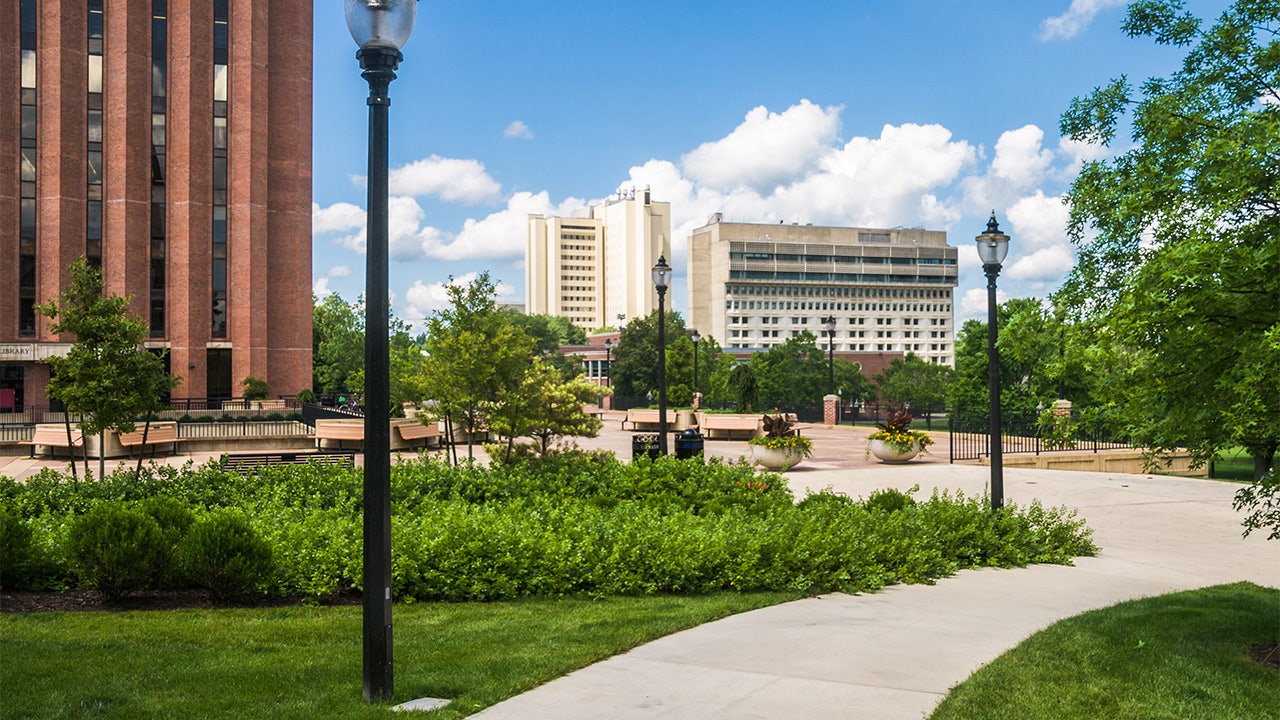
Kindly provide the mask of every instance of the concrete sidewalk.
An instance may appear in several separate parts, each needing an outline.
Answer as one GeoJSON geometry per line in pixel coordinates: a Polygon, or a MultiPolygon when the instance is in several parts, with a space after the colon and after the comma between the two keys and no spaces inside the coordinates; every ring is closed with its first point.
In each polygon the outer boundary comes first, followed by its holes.
{"type": "MultiPolygon", "coordinates": [[[[1242,540],[1239,514],[1230,507],[1237,484],[1174,477],[1029,470],[1005,470],[1006,500],[1023,505],[1036,498],[1046,505],[1079,508],[1102,551],[1096,558],[1079,558],[1074,567],[1039,565],[1023,569],[966,571],[931,586],[895,586],[866,596],[828,595],[746,613],[670,636],[571,674],[473,716],[485,720],[541,718],[576,719],[817,719],[821,718],[916,719],[927,716],[951,687],[1037,630],[1060,619],[1125,600],[1240,580],[1280,587],[1280,547],[1257,534],[1242,540]]],[[[932,464],[841,469],[796,469],[786,475],[797,494],[828,486],[856,497],[882,487],[908,488],[917,483],[926,497],[935,486],[981,494],[989,477],[988,467],[932,464]]]]}

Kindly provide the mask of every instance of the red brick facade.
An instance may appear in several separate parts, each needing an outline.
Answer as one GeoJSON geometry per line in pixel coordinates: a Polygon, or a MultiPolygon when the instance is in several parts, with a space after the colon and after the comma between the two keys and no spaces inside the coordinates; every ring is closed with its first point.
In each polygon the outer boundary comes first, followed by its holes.
{"type": "MultiPolygon", "coordinates": [[[[170,350],[171,370],[184,378],[174,397],[206,397],[211,387],[230,385],[235,396],[245,376],[264,376],[276,394],[291,395],[311,386],[311,112],[312,0],[228,0],[227,337],[212,338],[214,0],[167,0],[164,330],[151,339],[170,350]],[[230,377],[209,378],[210,350],[231,351],[230,377]]],[[[152,108],[152,0],[108,0],[103,3],[102,260],[107,291],[132,297],[133,313],[148,321],[151,288],[152,108]]],[[[68,282],[67,266],[86,251],[87,34],[89,26],[87,0],[37,0],[36,59],[37,127],[36,304],[53,301],[68,282]]],[[[48,369],[33,364],[71,339],[51,336],[46,318],[38,317],[34,336],[19,331],[20,115],[20,0],[0,2],[0,169],[0,367],[21,365],[25,404],[44,403],[48,369]]]]}

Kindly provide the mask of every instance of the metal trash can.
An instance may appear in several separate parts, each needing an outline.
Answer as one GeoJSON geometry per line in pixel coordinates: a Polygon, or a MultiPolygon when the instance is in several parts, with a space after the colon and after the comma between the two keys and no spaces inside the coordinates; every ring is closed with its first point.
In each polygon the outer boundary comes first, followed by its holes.
{"type": "Polygon", "coordinates": [[[675,434],[674,447],[676,459],[689,459],[696,458],[702,455],[704,450],[704,439],[696,428],[689,428],[675,434]]]}
{"type": "Polygon", "coordinates": [[[658,435],[654,434],[634,434],[632,440],[632,454],[633,460],[637,459],[642,456],[646,455],[651,459],[656,460],[661,454],[658,435]]]}

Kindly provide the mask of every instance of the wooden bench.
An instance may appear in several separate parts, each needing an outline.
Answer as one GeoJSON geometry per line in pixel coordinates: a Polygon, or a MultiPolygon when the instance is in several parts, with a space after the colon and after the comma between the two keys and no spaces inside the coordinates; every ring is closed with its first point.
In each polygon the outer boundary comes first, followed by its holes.
{"type": "Polygon", "coordinates": [[[65,425],[40,424],[36,426],[32,440],[19,442],[19,445],[29,446],[29,457],[34,458],[34,451],[37,446],[43,446],[51,458],[54,454],[54,449],[60,447],[68,449],[68,456],[72,455],[70,450],[73,446],[77,448],[83,446],[83,435],[81,430],[73,427],[71,431],[70,443],[68,443],[68,435],[65,425]]]}
{"type": "Polygon", "coordinates": [[[119,441],[121,445],[129,450],[130,457],[133,457],[133,447],[140,447],[140,453],[145,451],[144,442],[144,429],[146,430],[145,445],[151,447],[151,453],[154,458],[157,446],[168,444],[171,446],[171,454],[176,454],[178,445],[186,440],[177,437],[177,428],[175,424],[152,425],[148,430],[144,427],[138,427],[132,432],[119,434],[119,441]]]}
{"type": "Polygon", "coordinates": [[[395,425],[400,436],[411,448],[415,448],[415,441],[422,440],[422,448],[427,448],[431,443],[431,438],[437,438],[436,444],[438,445],[444,434],[440,429],[438,422],[433,421],[428,423],[418,422],[400,422],[395,425]]]}
{"type": "Polygon", "coordinates": [[[362,445],[364,440],[364,430],[363,421],[357,422],[327,422],[323,420],[317,420],[315,428],[315,439],[317,448],[323,449],[325,441],[336,442],[339,449],[344,442],[356,442],[362,445]]]}
{"type": "MultiPolygon", "coordinates": [[[[629,422],[633,431],[646,431],[655,432],[659,430],[659,410],[638,408],[629,410],[626,417],[621,424],[621,428],[626,430],[629,422]]],[[[667,409],[667,423],[668,429],[674,428],[676,421],[675,411],[667,409]]]]}
{"type": "Polygon", "coordinates": [[[225,470],[246,474],[263,468],[281,465],[302,465],[312,463],[334,466],[350,469],[354,467],[354,452],[319,452],[305,451],[303,452],[275,452],[224,454],[221,458],[221,467],[225,470]]]}
{"type": "Polygon", "coordinates": [[[714,414],[704,413],[699,415],[699,428],[706,439],[734,439],[735,433],[745,440],[755,436],[760,426],[760,417],[755,415],[749,416],[725,414],[714,414]]]}

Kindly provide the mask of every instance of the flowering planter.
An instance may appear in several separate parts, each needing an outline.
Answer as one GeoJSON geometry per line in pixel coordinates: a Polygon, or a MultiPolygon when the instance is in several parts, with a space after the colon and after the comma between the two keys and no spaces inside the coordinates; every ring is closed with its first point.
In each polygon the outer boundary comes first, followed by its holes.
{"type": "Polygon", "coordinates": [[[882,462],[889,464],[899,464],[908,462],[918,454],[920,450],[919,446],[913,445],[906,451],[902,451],[882,440],[874,439],[870,441],[870,449],[871,453],[882,462]]]}
{"type": "Polygon", "coordinates": [[[771,448],[761,445],[749,445],[754,463],[768,470],[782,472],[800,463],[805,457],[803,448],[798,447],[771,448]]]}

